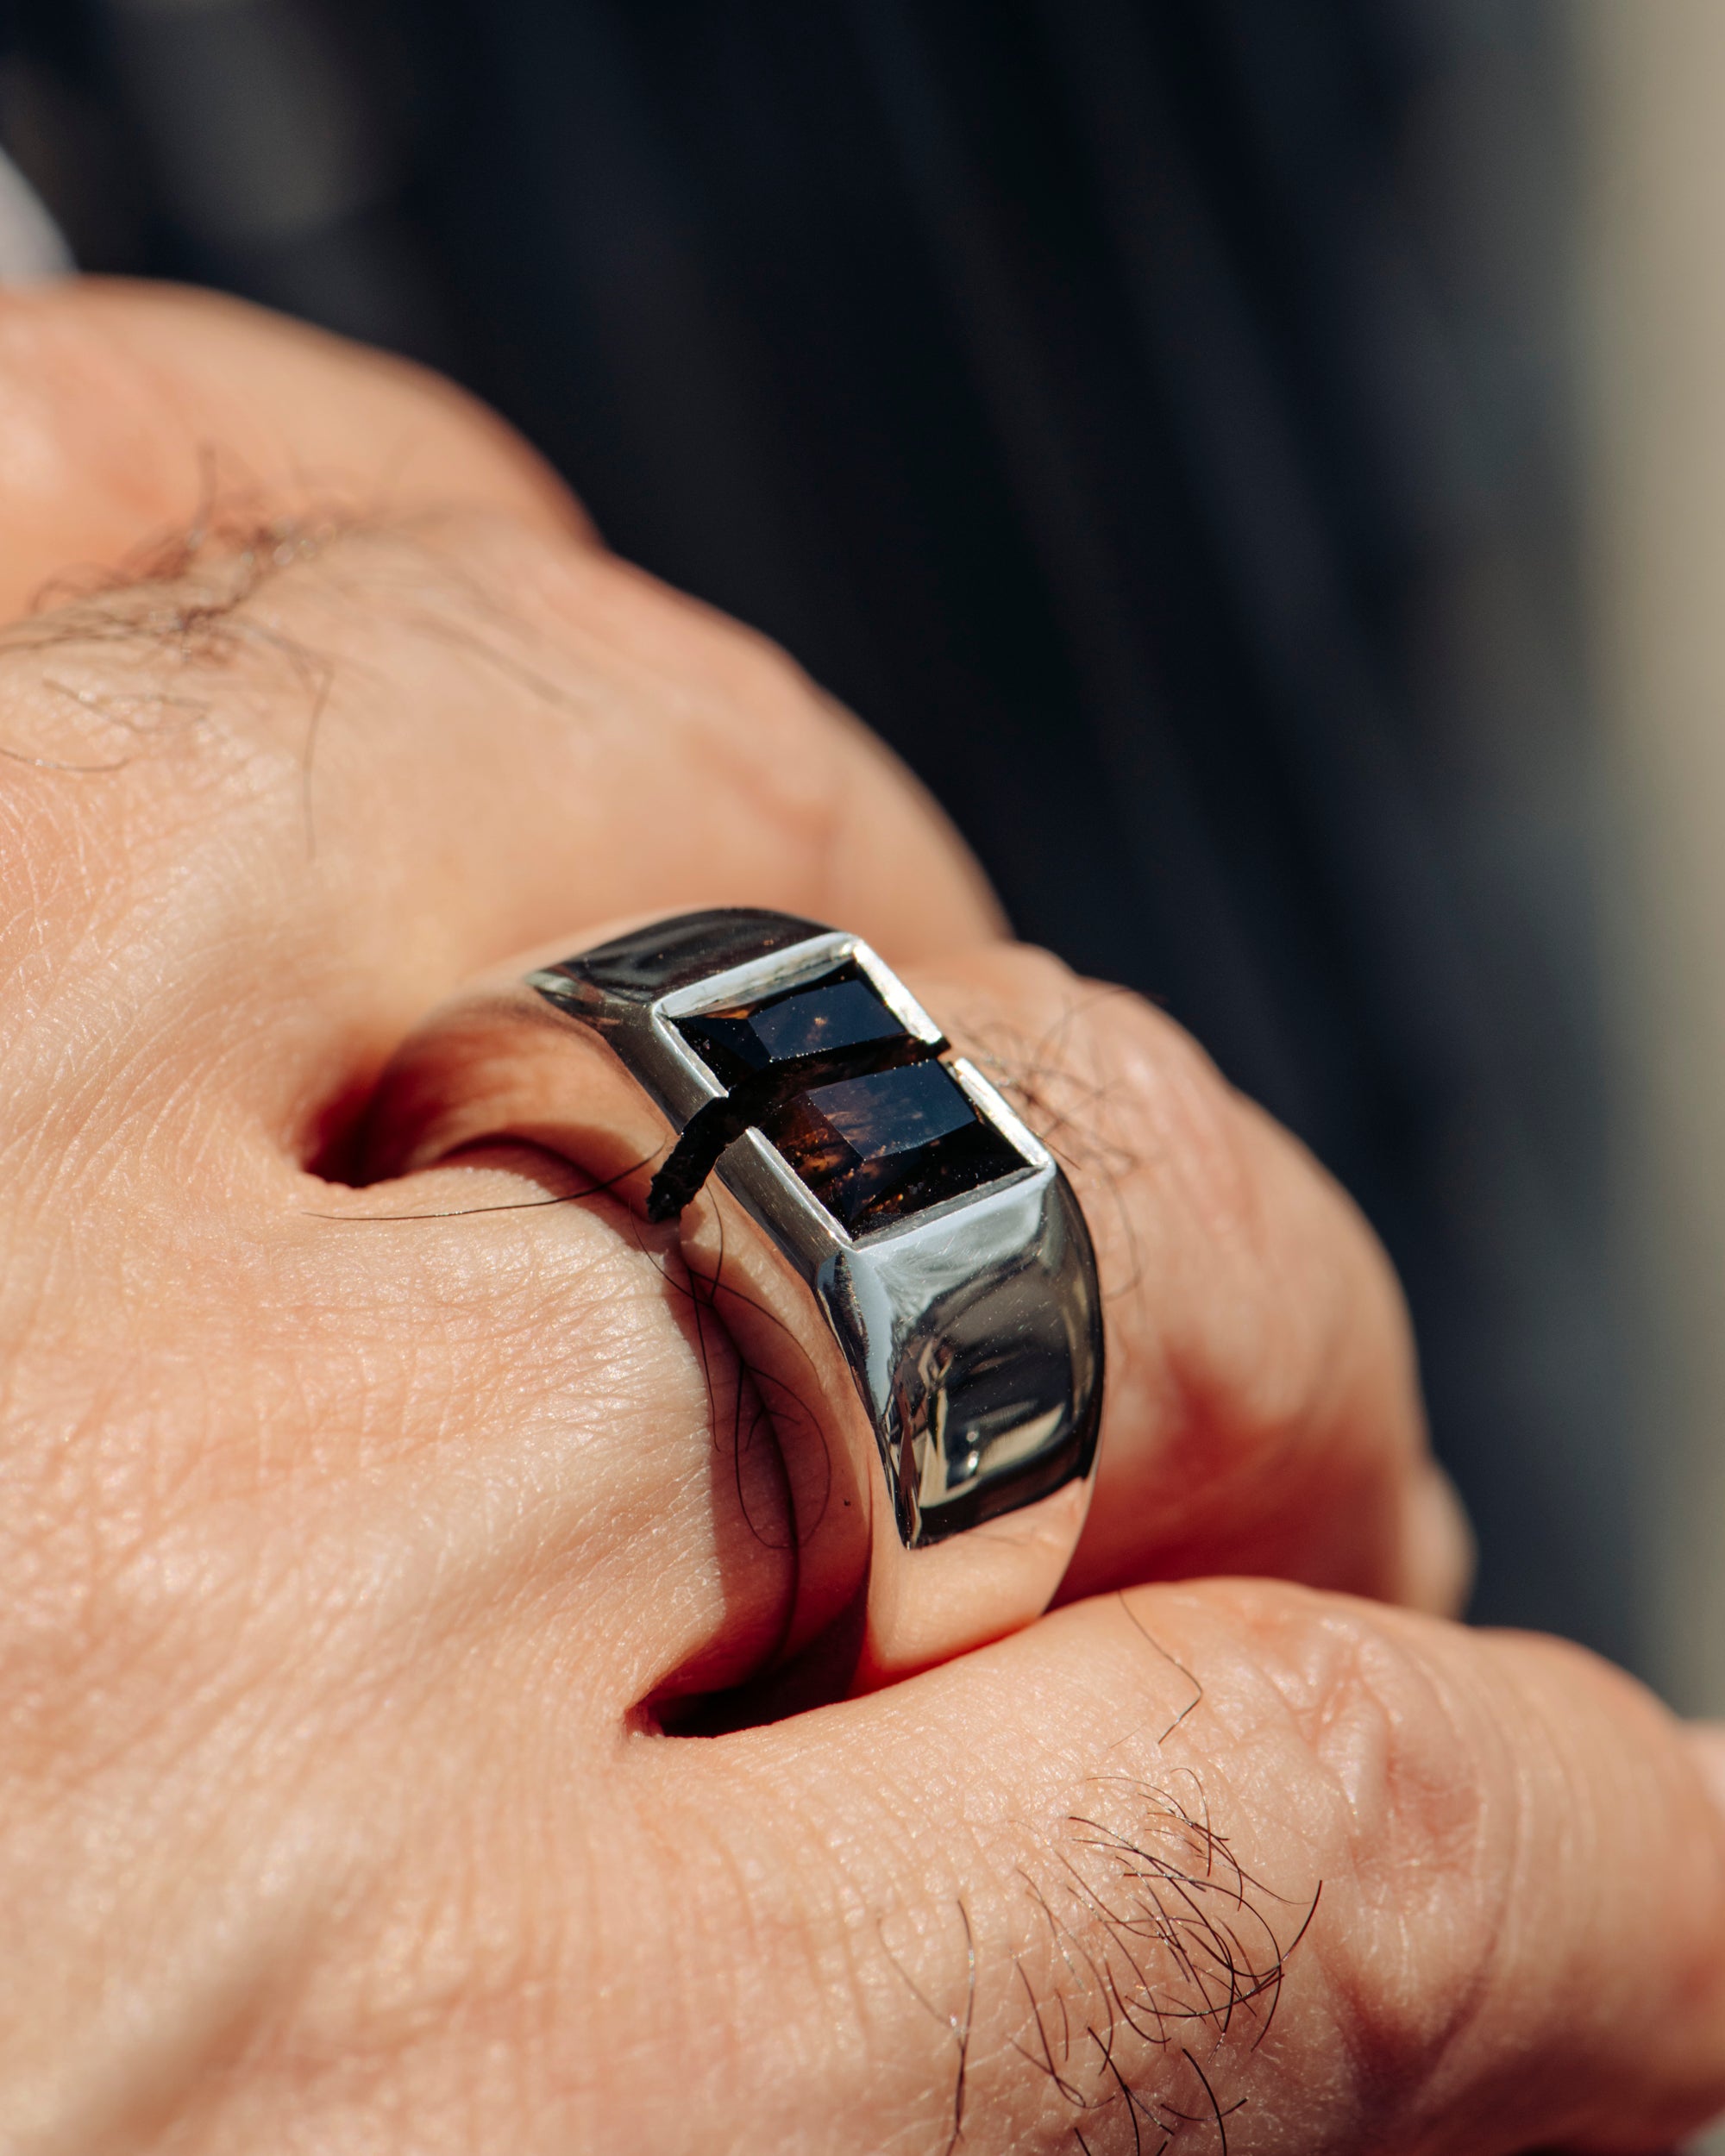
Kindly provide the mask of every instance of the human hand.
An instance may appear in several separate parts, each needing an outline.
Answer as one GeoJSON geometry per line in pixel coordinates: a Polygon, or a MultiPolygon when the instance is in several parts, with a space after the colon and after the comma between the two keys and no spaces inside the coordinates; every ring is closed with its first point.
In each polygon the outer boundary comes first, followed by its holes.
{"type": "Polygon", "coordinates": [[[0,299],[0,561],[5,1188],[0,1600],[0,2147],[33,2156],[129,2151],[1223,2151],[1499,2156],[1537,2144],[1650,2151],[1725,2102],[1725,1822],[1719,1761],[1626,1678],[1560,1644],[1458,1629],[1465,1539],[1425,1451],[1405,1320],[1384,1261],[1344,1197],[1158,1014],[1003,942],[988,893],[940,818],[878,748],[761,644],[605,555],[551,480],[494,424],[422,378],[216,301],[96,286],[0,299]],[[506,1093],[470,1100],[460,1156],[365,1185],[361,1112],[402,1037],[451,987],[514,951],[627,914],[721,901],[783,907],[866,934],[1063,1151],[1095,1232],[1109,1311],[1109,1385],[1096,1498],[1058,1610],[1023,1632],[868,1696],[712,1739],[665,1734],[669,1708],[758,1673],[795,1586],[780,1462],[725,1441],[743,1369],[692,1311],[674,1243],[511,1125],[506,1093]],[[91,561],[122,572],[31,597],[58,570],[91,561]]]}

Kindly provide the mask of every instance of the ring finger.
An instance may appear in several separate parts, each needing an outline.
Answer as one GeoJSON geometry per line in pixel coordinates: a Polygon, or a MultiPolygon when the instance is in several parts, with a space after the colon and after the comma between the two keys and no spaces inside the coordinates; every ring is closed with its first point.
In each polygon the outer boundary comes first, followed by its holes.
{"type": "MultiPolygon", "coordinates": [[[[956,957],[913,984],[1065,1157],[1091,1221],[1108,1314],[1108,1378],[1096,1504],[1075,1552],[1078,1510],[1051,1571],[1039,1551],[984,1554],[1044,1581],[1019,1609],[979,1586],[973,1609],[939,1581],[932,1618],[895,1639],[876,1634],[880,1580],[872,1591],[863,1666],[876,1677],[944,1657],[1036,1614],[1070,1557],[1067,1595],[1144,1577],[1256,1571],[1439,1608],[1457,1599],[1465,1571],[1465,1532],[1426,1450],[1405,1319],[1389,1266],[1354,1210],[1293,1142],[1232,1092],[1184,1036],[1137,1000],[1082,985],[1044,954],[1001,945],[956,957]]],[[[656,1112],[613,1062],[526,1003],[482,993],[462,998],[411,1039],[387,1075],[372,1116],[372,1161],[385,1172],[420,1169],[477,1144],[509,1138],[551,1149],[611,1194],[640,1205],[663,1147],[656,1112]]],[[[787,1410],[794,1381],[763,1388],[756,1407],[775,1408],[797,1560],[781,1640],[802,1645],[857,1603],[870,1563],[863,1511],[836,1499],[823,1419],[787,1410]]],[[[685,1214],[687,1252],[714,1316],[751,1334],[763,1283],[722,1264],[696,1214],[685,1214]]]]}

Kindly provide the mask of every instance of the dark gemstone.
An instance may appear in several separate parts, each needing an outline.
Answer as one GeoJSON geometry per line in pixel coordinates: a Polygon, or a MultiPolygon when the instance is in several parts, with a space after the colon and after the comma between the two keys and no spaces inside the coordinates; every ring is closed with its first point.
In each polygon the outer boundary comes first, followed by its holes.
{"type": "Polygon", "coordinates": [[[649,1193],[649,1218],[670,1219],[687,1204],[729,1145],[749,1126],[759,1128],[829,1211],[855,1233],[862,1233],[1017,1173],[1027,1163],[981,1116],[938,1058],[944,1043],[924,1041],[908,1031],[855,960],[846,960],[806,984],[751,1002],[678,1018],[672,1023],[727,1092],[692,1115],[649,1193]]]}
{"type": "Polygon", "coordinates": [[[862,1233],[1014,1174],[1028,1164],[980,1115],[942,1063],[926,1061],[816,1087],[797,1094],[761,1123],[762,1131],[824,1205],[854,1234],[862,1233]]]}
{"type": "Polygon", "coordinates": [[[674,1021],[679,1031],[720,1081],[728,1087],[773,1068],[806,1058],[826,1056],[869,1043],[906,1040],[906,1031],[853,960],[849,961],[812,982],[744,1006],[695,1014],[674,1021]]]}

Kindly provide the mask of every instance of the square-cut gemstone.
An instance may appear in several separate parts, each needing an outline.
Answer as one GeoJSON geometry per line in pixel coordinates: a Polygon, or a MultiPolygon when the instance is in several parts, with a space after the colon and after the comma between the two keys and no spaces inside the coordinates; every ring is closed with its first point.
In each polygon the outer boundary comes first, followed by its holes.
{"type": "Polygon", "coordinates": [[[790,1062],[852,1050],[869,1043],[906,1040],[906,1029],[855,961],[847,961],[815,981],[743,1006],[690,1015],[674,1020],[678,1031],[726,1087],[790,1062]]]}
{"type": "Polygon", "coordinates": [[[811,1088],[794,1097],[760,1125],[763,1133],[819,1199],[854,1234],[860,1234],[1013,1175],[1028,1163],[981,1115],[941,1062],[929,1060],[811,1088]]]}

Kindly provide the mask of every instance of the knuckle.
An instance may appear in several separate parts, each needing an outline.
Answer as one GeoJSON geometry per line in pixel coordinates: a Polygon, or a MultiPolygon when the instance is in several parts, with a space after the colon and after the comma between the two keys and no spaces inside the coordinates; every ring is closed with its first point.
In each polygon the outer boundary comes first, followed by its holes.
{"type": "Polygon", "coordinates": [[[955,998],[965,1045],[1068,1169],[1083,1204],[1127,1364],[1153,1389],[1142,1407],[1180,1453],[1178,1470],[1188,1494],[1234,1482],[1243,1460],[1280,1461],[1294,1432],[1320,1413],[1335,1474],[1362,1476],[1367,1494],[1383,1476],[1388,1433],[1398,1460],[1418,1441],[1411,1345],[1395,1275],[1362,1217],[1308,1153],[1233,1088],[1189,1034],[1142,996],[1080,979],[1045,953],[1018,948],[990,952],[975,969],[976,987],[955,998]],[[1370,1401],[1370,1413],[1343,1412],[1341,1402],[1370,1401]]]}
{"type": "Polygon", "coordinates": [[[1433,1621],[1295,1589],[1241,1585],[1216,1591],[1242,1627],[1258,1698],[1246,1774],[1266,1814],[1295,1824],[1326,1881],[1327,1920],[1314,1939],[1323,1974],[1323,2010],[1344,2043],[1364,2107],[1416,2100],[1493,1997],[1515,1884],[1523,1821],[1512,1737],[1519,1704],[1487,1661],[1455,1672],[1456,1642],[1433,1621]]]}
{"type": "Polygon", "coordinates": [[[878,931],[879,923],[854,919],[857,881],[878,906],[880,830],[889,825],[906,846],[920,841],[925,913],[937,921],[955,912],[955,883],[964,889],[969,911],[978,912],[950,832],[888,752],[772,641],[662,584],[645,571],[601,552],[546,549],[511,590],[530,592],[530,619],[568,680],[584,686],[601,753],[610,759],[637,828],[686,835],[697,830],[709,874],[743,897],[768,884],[775,900],[878,931]],[[847,871],[866,860],[867,875],[847,881],[847,871]]]}
{"type": "MultiPolygon", "coordinates": [[[[265,317],[219,297],[73,282],[0,295],[0,416],[8,443],[9,520],[0,552],[0,612],[32,607],[42,582],[72,563],[124,550],[164,519],[184,514],[197,494],[200,448],[235,429],[235,402],[218,383],[200,379],[212,344],[231,378],[244,382],[257,367],[265,317]]],[[[243,458],[254,445],[237,438],[232,447],[243,458]]]]}
{"type": "Polygon", "coordinates": [[[608,642],[615,657],[646,672],[651,692],[648,710],[673,752],[739,799],[775,818],[788,837],[820,841],[844,815],[845,734],[801,668],[771,639],[662,584],[646,572],[608,555],[565,561],[562,572],[579,580],[582,629],[608,642]]]}
{"type": "Polygon", "coordinates": [[[1233,1238],[1253,1223],[1256,1209],[1251,1138],[1239,1098],[1192,1037],[1146,999],[1129,990],[1083,979],[1045,950],[1012,944],[990,950],[973,966],[975,986],[956,998],[963,1044],[1056,1148],[1076,1177],[1114,1184],[1123,1177],[1151,1180],[1162,1200],[1177,1196],[1213,1236],[1233,1238]]]}
{"type": "Polygon", "coordinates": [[[215,443],[246,470],[267,476],[335,469],[377,488],[380,467],[391,471],[391,492],[410,507],[471,498],[511,508],[528,520],[568,535],[587,530],[579,510],[546,466],[500,419],[455,385],[417,367],[215,292],[94,279],[0,293],[0,416],[6,428],[10,540],[0,542],[0,593],[17,605],[34,589],[18,536],[78,535],[73,552],[125,545],[163,518],[182,514],[198,490],[199,461],[215,443]]]}
{"type": "Polygon", "coordinates": [[[1157,1393],[1157,1423],[1189,1430],[1205,1447],[1194,1466],[1208,1482],[1222,1463],[1212,1441],[1215,1430],[1274,1435],[1313,1394],[1315,1360],[1330,1344],[1312,1313],[1339,1299],[1325,1294],[1329,1244],[1303,1232],[1319,1179],[1308,1162],[1233,1089],[1195,1041],[1139,995],[1082,980],[1039,950],[988,954],[982,996],[958,1000],[962,1043],[1063,1163],[1082,1202],[1120,1336],[1157,1393]]]}

